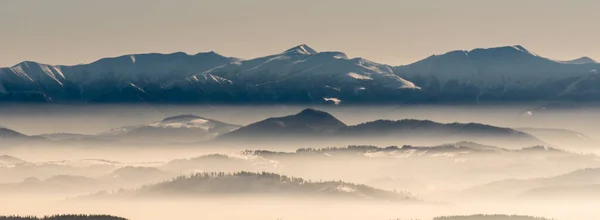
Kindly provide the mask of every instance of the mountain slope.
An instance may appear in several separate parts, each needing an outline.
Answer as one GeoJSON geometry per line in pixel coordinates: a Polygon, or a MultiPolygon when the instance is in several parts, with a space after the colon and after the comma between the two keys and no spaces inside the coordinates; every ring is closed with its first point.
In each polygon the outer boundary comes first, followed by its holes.
{"type": "Polygon", "coordinates": [[[225,140],[255,139],[261,139],[267,136],[276,139],[282,138],[303,137],[307,136],[314,137],[332,135],[339,129],[346,127],[346,125],[328,113],[312,109],[305,109],[297,114],[283,117],[271,118],[248,125],[219,137],[218,139],[225,140]]]}
{"type": "Polygon", "coordinates": [[[469,189],[464,192],[474,195],[495,195],[505,197],[537,197],[556,198],[576,196],[581,197],[587,197],[580,192],[586,192],[588,198],[600,195],[600,169],[596,168],[578,170],[558,176],[529,179],[514,179],[498,181],[469,189]]]}
{"type": "Polygon", "coordinates": [[[190,55],[180,52],[169,54],[134,54],[111,58],[104,58],[92,63],[73,66],[48,65],[27,61],[8,68],[0,68],[0,100],[9,101],[74,101],[115,102],[143,100],[152,101],[163,99],[161,92],[168,91],[175,83],[188,83],[186,77],[238,60],[234,58],[228,58],[212,52],[190,55]]]}
{"type": "Polygon", "coordinates": [[[576,149],[583,150],[585,149],[594,150],[598,149],[598,141],[582,133],[570,130],[564,129],[535,128],[515,128],[515,130],[521,131],[532,135],[554,146],[559,147],[565,149],[570,149],[572,150],[576,149]]]}
{"type": "Polygon", "coordinates": [[[538,55],[521,46],[510,46],[482,49],[452,51],[441,55],[434,55],[412,64],[394,67],[360,58],[350,58],[342,52],[319,52],[307,45],[300,45],[279,53],[246,60],[227,57],[211,52],[190,55],[181,52],[169,54],[134,54],[102,59],[92,63],[72,66],[50,65],[27,61],[5,68],[0,68],[0,102],[108,102],[113,103],[136,102],[187,103],[312,103],[317,104],[338,103],[403,103],[511,101],[600,101],[599,76],[600,64],[589,58],[585,57],[571,61],[555,61],[538,55]]]}
{"type": "MultiPolygon", "coordinates": [[[[560,63],[540,56],[520,46],[509,46],[496,48],[476,49],[469,51],[453,51],[445,54],[432,56],[412,64],[396,67],[395,70],[398,75],[412,81],[418,86],[422,87],[424,91],[423,97],[440,101],[517,101],[570,99],[569,95],[575,88],[580,87],[580,80],[595,75],[600,67],[597,63],[590,63],[578,65],[560,63]]],[[[585,98],[594,98],[589,95],[585,98]]]]}
{"type": "Polygon", "coordinates": [[[318,52],[306,45],[299,45],[282,53],[233,63],[212,69],[204,73],[193,76],[197,78],[205,74],[210,74],[239,83],[245,84],[245,94],[236,94],[247,100],[289,102],[313,102],[322,103],[324,98],[331,97],[351,101],[361,98],[360,94],[365,93],[379,94],[386,90],[388,96],[406,93],[406,89],[418,90],[419,88],[412,83],[394,74],[393,70],[390,66],[377,63],[360,58],[349,59],[346,54],[339,52],[318,52]]]}

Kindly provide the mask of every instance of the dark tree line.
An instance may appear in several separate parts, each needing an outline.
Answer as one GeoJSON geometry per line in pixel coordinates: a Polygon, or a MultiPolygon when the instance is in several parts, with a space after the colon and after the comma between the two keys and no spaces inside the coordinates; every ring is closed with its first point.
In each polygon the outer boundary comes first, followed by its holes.
{"type": "Polygon", "coordinates": [[[31,216],[0,216],[0,220],[127,220],[127,219],[119,217],[107,215],[52,215],[50,216],[39,217],[31,216]]]}
{"type": "Polygon", "coordinates": [[[508,215],[487,215],[479,214],[481,215],[461,216],[447,216],[437,217],[433,219],[435,220],[550,220],[550,219],[539,217],[528,216],[508,215]]]}

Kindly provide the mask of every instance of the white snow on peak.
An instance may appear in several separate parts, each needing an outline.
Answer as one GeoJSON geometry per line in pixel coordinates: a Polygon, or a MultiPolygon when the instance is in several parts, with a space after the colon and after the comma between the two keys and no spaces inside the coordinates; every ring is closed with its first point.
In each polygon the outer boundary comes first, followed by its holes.
{"type": "Polygon", "coordinates": [[[360,74],[351,72],[352,73],[348,73],[347,75],[352,78],[360,80],[373,80],[372,78],[367,76],[361,75],[360,74]]]}
{"type": "Polygon", "coordinates": [[[318,52],[307,45],[305,44],[301,44],[303,45],[300,45],[285,51],[284,53],[296,53],[306,55],[313,55],[318,53],[318,52]]]}
{"type": "Polygon", "coordinates": [[[61,86],[63,86],[63,82],[66,78],[62,71],[60,67],[28,61],[17,64],[17,65],[7,68],[10,71],[19,77],[29,81],[34,82],[46,76],[54,81],[61,86]]]}
{"type": "Polygon", "coordinates": [[[514,48],[514,49],[522,52],[528,54],[535,56],[539,56],[538,55],[528,50],[522,46],[520,45],[516,45],[511,47],[514,48]]]}
{"type": "Polygon", "coordinates": [[[165,120],[153,123],[148,126],[154,127],[163,128],[198,128],[209,131],[214,125],[215,124],[208,120],[200,118],[195,118],[197,119],[187,120],[186,119],[180,120],[165,120]]]}
{"type": "Polygon", "coordinates": [[[136,60],[135,56],[133,55],[131,55],[129,56],[133,64],[135,64],[136,60]]]}

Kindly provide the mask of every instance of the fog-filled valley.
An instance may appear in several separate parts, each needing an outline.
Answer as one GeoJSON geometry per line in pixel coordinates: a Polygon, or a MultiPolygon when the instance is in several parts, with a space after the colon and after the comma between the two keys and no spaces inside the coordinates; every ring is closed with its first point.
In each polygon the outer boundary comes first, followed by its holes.
{"type": "MultiPolygon", "coordinates": [[[[575,103],[535,103],[497,104],[475,105],[385,105],[381,106],[321,105],[312,106],[282,105],[228,106],[223,105],[29,104],[1,105],[0,114],[0,215],[40,216],[59,214],[105,214],[131,219],[318,219],[524,220],[543,219],[568,220],[597,220],[600,215],[595,209],[600,203],[600,133],[597,128],[600,121],[599,105],[575,103]]],[[[52,218],[47,219],[75,219],[68,216],[52,218]]]]}

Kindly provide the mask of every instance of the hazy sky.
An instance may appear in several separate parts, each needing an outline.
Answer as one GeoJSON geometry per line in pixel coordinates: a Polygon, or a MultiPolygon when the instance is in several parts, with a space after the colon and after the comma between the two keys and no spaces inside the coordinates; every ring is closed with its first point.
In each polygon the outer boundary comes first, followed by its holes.
{"type": "Polygon", "coordinates": [[[182,51],[189,53],[203,52],[212,50],[227,56],[250,58],[279,52],[304,42],[319,51],[333,50],[346,52],[351,57],[359,56],[379,62],[390,64],[407,64],[430,55],[457,49],[467,49],[520,44],[542,56],[558,59],[571,59],[587,55],[600,61],[600,0],[594,0],[292,0],[99,0],[93,1],[71,0],[0,0],[0,66],[10,66],[24,60],[30,60],[53,64],[73,64],[90,62],[102,57],[122,55],[131,53],[158,52],[164,53],[182,51]]]}

